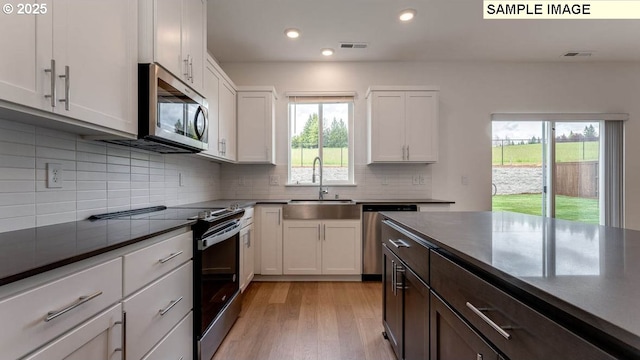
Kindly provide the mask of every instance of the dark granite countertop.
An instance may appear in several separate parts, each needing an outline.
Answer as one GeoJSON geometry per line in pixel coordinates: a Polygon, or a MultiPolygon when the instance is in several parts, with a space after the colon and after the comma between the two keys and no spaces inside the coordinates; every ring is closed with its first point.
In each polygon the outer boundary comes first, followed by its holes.
{"type": "MultiPolygon", "coordinates": [[[[173,207],[182,208],[224,208],[232,205],[237,204],[241,207],[253,206],[259,204],[285,204],[289,203],[290,199],[222,199],[175,206],[173,207]]],[[[454,204],[455,202],[446,200],[432,199],[350,199],[358,204],[454,204]]]]}
{"type": "Polygon", "coordinates": [[[145,220],[116,219],[93,221],[85,220],[0,233],[0,286],[22,279],[122,247],[195,223],[193,220],[169,220],[163,219],[145,220]]]}
{"type": "Polygon", "coordinates": [[[384,212],[385,216],[453,256],[520,291],[524,291],[525,295],[578,319],[634,349],[633,354],[640,356],[640,231],[629,230],[507,212],[384,212]]]}

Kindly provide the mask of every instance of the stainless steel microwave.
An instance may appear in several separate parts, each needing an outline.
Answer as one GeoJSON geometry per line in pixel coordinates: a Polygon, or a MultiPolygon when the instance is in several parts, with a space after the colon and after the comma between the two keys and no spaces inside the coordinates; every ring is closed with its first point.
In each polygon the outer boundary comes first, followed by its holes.
{"type": "Polygon", "coordinates": [[[205,99],[184,83],[157,64],[138,64],[138,140],[106,140],[111,142],[161,153],[196,153],[208,149],[208,129],[207,104],[205,99]]]}

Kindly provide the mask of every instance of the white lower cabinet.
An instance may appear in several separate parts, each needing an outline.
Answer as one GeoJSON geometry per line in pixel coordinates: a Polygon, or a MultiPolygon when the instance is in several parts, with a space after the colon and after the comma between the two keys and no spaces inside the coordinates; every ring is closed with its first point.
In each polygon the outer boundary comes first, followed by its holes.
{"type": "Polygon", "coordinates": [[[258,268],[260,271],[261,275],[283,275],[283,251],[282,205],[262,205],[258,208],[256,220],[258,232],[260,237],[256,244],[256,246],[259,242],[260,254],[260,260],[258,268]]]}
{"type": "Polygon", "coordinates": [[[148,353],[142,360],[193,360],[193,340],[192,335],[193,331],[193,313],[189,311],[189,314],[184,318],[163,338],[159,344],[155,346],[153,350],[148,353]]]}
{"type": "Polygon", "coordinates": [[[127,359],[140,359],[148,352],[186,315],[191,311],[193,302],[193,266],[191,260],[123,301],[123,309],[126,314],[127,359]]]}
{"type": "Polygon", "coordinates": [[[253,279],[254,275],[255,247],[253,236],[254,236],[254,225],[252,224],[243,228],[240,233],[240,288],[242,292],[250,283],[253,279]]]}
{"type": "Polygon", "coordinates": [[[53,360],[57,359],[74,360],[121,360],[123,352],[122,345],[122,306],[118,304],[91,319],[34,353],[26,357],[25,360],[53,360]]]}
{"type": "Polygon", "coordinates": [[[361,226],[360,221],[348,220],[292,220],[284,222],[283,233],[283,273],[289,275],[356,275],[361,273],[361,226]]]}

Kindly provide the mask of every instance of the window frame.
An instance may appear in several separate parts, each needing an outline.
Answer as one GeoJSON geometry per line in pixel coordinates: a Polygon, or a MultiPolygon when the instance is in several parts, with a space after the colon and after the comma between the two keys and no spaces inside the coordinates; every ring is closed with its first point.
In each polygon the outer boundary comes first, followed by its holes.
{"type": "Polygon", "coordinates": [[[292,140],[292,106],[295,104],[314,104],[318,105],[318,140],[319,144],[318,151],[320,158],[324,161],[324,155],[322,151],[324,121],[322,118],[322,105],[344,103],[348,104],[348,118],[346,122],[348,131],[348,170],[347,168],[348,179],[340,181],[332,180],[323,180],[323,186],[355,186],[355,167],[354,163],[355,155],[355,136],[354,132],[355,124],[355,96],[351,95],[323,95],[303,95],[305,96],[289,95],[287,106],[287,153],[287,179],[286,186],[317,187],[319,183],[313,183],[309,182],[301,183],[292,181],[292,140]]]}

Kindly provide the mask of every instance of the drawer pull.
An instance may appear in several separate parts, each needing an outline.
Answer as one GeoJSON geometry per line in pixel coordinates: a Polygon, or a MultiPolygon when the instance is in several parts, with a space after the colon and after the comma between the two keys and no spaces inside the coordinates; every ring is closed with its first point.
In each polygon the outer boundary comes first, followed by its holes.
{"type": "Polygon", "coordinates": [[[397,248],[405,247],[408,248],[411,246],[404,241],[405,240],[399,239],[395,240],[389,239],[389,242],[397,248]]]}
{"type": "Polygon", "coordinates": [[[161,263],[165,263],[174,258],[184,253],[182,252],[184,251],[179,251],[179,252],[171,254],[167,257],[162,259],[157,260],[161,263]]]}
{"type": "Polygon", "coordinates": [[[172,300],[168,306],[167,308],[159,310],[160,315],[162,316],[166,314],[169,311],[184,298],[182,296],[176,300],[172,300]]]}
{"type": "Polygon", "coordinates": [[[104,292],[99,291],[91,295],[85,296],[80,296],[77,301],[67,307],[60,310],[52,311],[48,312],[44,320],[46,322],[50,321],[68,312],[89,301],[99,296],[104,292]]]}
{"type": "Polygon", "coordinates": [[[477,308],[472,304],[470,302],[466,302],[466,306],[471,310],[478,316],[486,323],[499,333],[502,336],[506,339],[509,340],[511,339],[511,335],[508,333],[501,327],[495,323],[485,315],[482,311],[477,308]]]}

